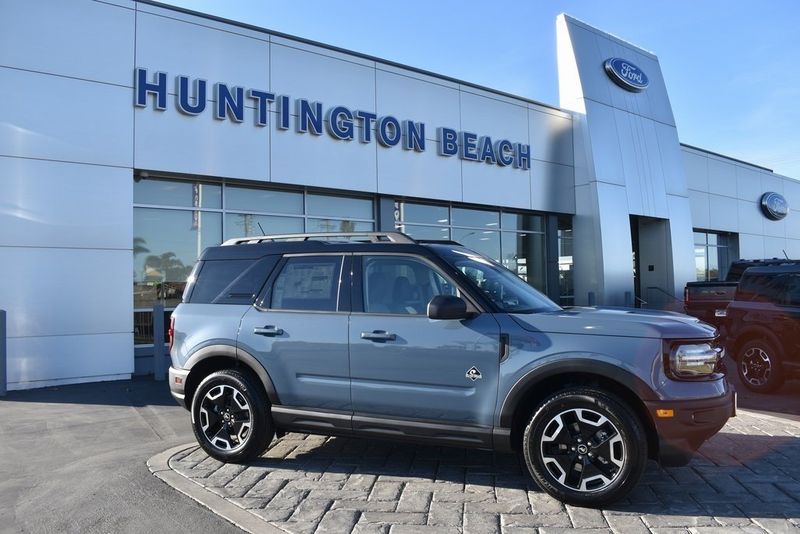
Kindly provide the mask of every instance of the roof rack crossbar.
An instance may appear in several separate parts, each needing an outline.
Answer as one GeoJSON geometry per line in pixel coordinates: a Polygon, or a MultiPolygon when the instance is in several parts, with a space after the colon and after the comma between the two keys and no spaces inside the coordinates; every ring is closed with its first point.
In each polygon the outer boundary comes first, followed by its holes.
{"type": "Polygon", "coordinates": [[[338,238],[353,239],[357,238],[374,243],[385,242],[411,244],[417,242],[407,235],[400,232],[319,232],[315,233],[286,234],[254,236],[228,239],[221,246],[228,246],[244,244],[253,244],[274,241],[293,241],[326,240],[332,238],[338,238]]]}

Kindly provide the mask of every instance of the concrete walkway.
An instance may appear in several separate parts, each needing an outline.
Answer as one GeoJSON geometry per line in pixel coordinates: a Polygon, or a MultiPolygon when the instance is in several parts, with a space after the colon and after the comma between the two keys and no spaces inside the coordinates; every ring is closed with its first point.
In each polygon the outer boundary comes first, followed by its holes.
{"type": "Polygon", "coordinates": [[[181,490],[250,532],[322,533],[327,532],[391,533],[460,532],[483,533],[541,533],[577,529],[588,532],[646,533],[651,532],[800,532],[800,423],[754,412],[742,412],[704,446],[689,467],[664,469],[651,462],[641,484],[628,499],[602,511],[566,506],[538,490],[516,456],[438,447],[413,446],[386,442],[291,434],[275,442],[263,458],[248,465],[224,465],[209,457],[194,444],[178,447],[150,460],[157,475],[178,480],[181,490]]]}

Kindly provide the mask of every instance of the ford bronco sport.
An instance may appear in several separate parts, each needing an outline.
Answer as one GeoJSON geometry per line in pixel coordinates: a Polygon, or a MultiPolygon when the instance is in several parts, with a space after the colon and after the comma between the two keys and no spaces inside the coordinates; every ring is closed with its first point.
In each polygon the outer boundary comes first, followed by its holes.
{"type": "Polygon", "coordinates": [[[274,437],[290,431],[403,440],[522,453],[532,477],[546,492],[568,503],[597,506],[622,498],[638,483],[649,457],[668,465],[683,465],[706,439],[718,432],[734,412],[735,401],[723,375],[715,329],[689,316],[629,309],[561,308],[498,263],[453,242],[418,242],[401,233],[311,234],[234,239],[204,251],[190,276],[182,302],[171,316],[169,385],[176,400],[190,410],[195,437],[208,455],[225,462],[243,462],[262,454],[274,437]]]}

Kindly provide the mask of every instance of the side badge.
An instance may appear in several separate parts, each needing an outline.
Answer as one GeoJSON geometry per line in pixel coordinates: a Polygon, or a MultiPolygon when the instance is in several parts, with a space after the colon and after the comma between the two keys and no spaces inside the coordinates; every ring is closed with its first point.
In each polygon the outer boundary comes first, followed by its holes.
{"type": "Polygon", "coordinates": [[[474,366],[467,371],[465,376],[469,379],[474,382],[475,381],[482,378],[482,375],[478,369],[474,366]]]}

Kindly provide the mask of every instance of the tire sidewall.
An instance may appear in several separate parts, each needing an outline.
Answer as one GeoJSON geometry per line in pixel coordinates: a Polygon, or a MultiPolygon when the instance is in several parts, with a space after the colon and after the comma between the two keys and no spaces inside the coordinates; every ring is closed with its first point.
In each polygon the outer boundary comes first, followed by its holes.
{"type": "Polygon", "coordinates": [[[545,491],[566,503],[583,506],[596,507],[621,499],[637,484],[643,473],[647,459],[647,441],[643,427],[636,416],[620,402],[601,392],[582,389],[565,391],[554,395],[536,410],[525,431],[523,449],[527,466],[533,477],[545,491]],[[597,412],[608,418],[620,432],[625,450],[625,461],[621,471],[608,487],[592,492],[583,492],[571,489],[559,483],[550,473],[544,464],[541,453],[541,439],[547,425],[554,416],[566,410],[575,408],[586,408],[597,412]]]}
{"type": "Polygon", "coordinates": [[[211,374],[204,379],[197,388],[192,399],[191,412],[192,429],[199,444],[209,455],[218,460],[225,462],[232,463],[250,460],[264,451],[273,434],[271,420],[268,415],[268,406],[263,394],[247,377],[233,370],[223,370],[211,374]],[[220,385],[227,385],[239,391],[245,398],[251,410],[251,430],[245,440],[244,446],[234,451],[228,451],[220,449],[211,444],[201,428],[199,414],[202,400],[211,389],[220,385]]]}
{"type": "Polygon", "coordinates": [[[737,355],[736,361],[738,377],[744,386],[751,391],[759,393],[769,393],[774,391],[782,385],[783,381],[783,376],[781,366],[781,354],[771,341],[758,339],[749,341],[742,346],[737,355]],[[768,355],[770,362],[770,377],[764,385],[758,386],[754,385],[747,381],[742,370],[745,360],[745,355],[751,348],[758,348],[764,351],[768,355]]]}

